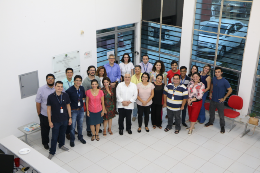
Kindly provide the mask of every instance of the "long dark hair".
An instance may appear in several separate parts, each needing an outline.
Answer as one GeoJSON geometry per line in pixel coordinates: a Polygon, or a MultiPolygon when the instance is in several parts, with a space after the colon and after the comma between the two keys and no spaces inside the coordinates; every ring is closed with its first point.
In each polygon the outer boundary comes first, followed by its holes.
{"type": "MultiPolygon", "coordinates": [[[[91,80],[91,86],[93,82],[96,82],[98,85],[97,89],[99,89],[99,84],[97,80],[96,79],[92,79],[94,80],[91,80]]],[[[92,88],[91,87],[91,89],[92,89],[92,88]]]]}
{"type": "Polygon", "coordinates": [[[128,55],[128,63],[131,62],[131,58],[129,54],[130,53],[124,53],[120,61],[124,63],[124,56],[127,55],[128,55]]]}
{"type": "Polygon", "coordinates": [[[191,77],[192,75],[192,68],[195,67],[196,67],[198,73],[198,66],[194,65],[193,65],[188,76],[191,77]]]}
{"type": "Polygon", "coordinates": [[[164,64],[161,60],[157,60],[154,64],[153,69],[152,67],[152,71],[156,72],[154,71],[156,71],[156,67],[155,67],[158,62],[159,64],[160,62],[161,66],[160,74],[163,74],[165,72],[165,68],[164,64]]]}

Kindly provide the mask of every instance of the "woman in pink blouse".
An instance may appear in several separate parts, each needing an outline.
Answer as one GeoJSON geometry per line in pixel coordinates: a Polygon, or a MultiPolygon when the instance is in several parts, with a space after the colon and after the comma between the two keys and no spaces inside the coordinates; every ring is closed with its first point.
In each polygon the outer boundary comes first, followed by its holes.
{"type": "Polygon", "coordinates": [[[188,85],[188,92],[189,96],[188,103],[188,107],[189,119],[191,123],[190,126],[188,133],[190,135],[191,135],[194,128],[195,122],[197,121],[200,111],[202,104],[202,98],[205,91],[205,87],[203,83],[201,82],[200,81],[200,74],[197,72],[196,72],[192,74],[192,79],[188,85]]]}
{"type": "Polygon", "coordinates": [[[139,127],[137,131],[140,133],[141,131],[142,122],[143,118],[143,113],[144,115],[146,132],[149,132],[148,124],[149,118],[150,105],[152,104],[152,99],[154,96],[154,90],[155,86],[151,83],[149,81],[149,74],[145,72],[145,73],[142,74],[141,78],[142,82],[137,84],[138,95],[137,96],[137,102],[136,100],[138,111],[138,121],[139,127]]]}
{"type": "Polygon", "coordinates": [[[102,90],[98,89],[98,82],[95,78],[91,81],[91,85],[92,89],[87,90],[86,93],[86,110],[88,121],[90,125],[90,129],[91,129],[93,135],[92,136],[91,141],[94,141],[95,138],[98,142],[99,140],[99,135],[100,123],[104,122],[103,121],[103,116],[106,112],[107,113],[105,108],[104,101],[104,94],[102,90]],[[95,130],[95,126],[96,124],[96,128],[95,130]]]}

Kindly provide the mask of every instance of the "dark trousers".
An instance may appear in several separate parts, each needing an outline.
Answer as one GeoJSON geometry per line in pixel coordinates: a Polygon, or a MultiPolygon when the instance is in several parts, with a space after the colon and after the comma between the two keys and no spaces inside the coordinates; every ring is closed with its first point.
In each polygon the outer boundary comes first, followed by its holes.
{"type": "Polygon", "coordinates": [[[45,145],[49,143],[49,136],[50,128],[48,120],[48,117],[45,116],[41,114],[39,115],[40,121],[41,130],[42,144],[45,145]]]}
{"type": "Polygon", "coordinates": [[[115,86],[115,88],[112,88],[112,89],[114,96],[113,103],[114,101],[115,108],[116,110],[117,103],[116,92],[116,88],[118,84],[118,81],[115,86]]]}
{"type": "Polygon", "coordinates": [[[188,103],[186,103],[183,110],[182,111],[182,123],[185,123],[186,118],[187,104],[188,103]]]}
{"type": "Polygon", "coordinates": [[[132,109],[130,109],[118,108],[119,116],[119,130],[123,130],[124,128],[124,118],[126,118],[126,130],[131,130],[131,119],[132,109]]]}
{"type": "Polygon", "coordinates": [[[138,123],[140,128],[142,126],[143,114],[144,114],[145,123],[145,127],[148,127],[149,118],[150,106],[143,106],[137,105],[138,111],[138,123]]]}
{"type": "Polygon", "coordinates": [[[213,124],[215,119],[215,110],[217,107],[218,111],[218,112],[220,120],[220,127],[224,127],[225,126],[224,113],[224,103],[215,102],[211,100],[210,103],[209,111],[210,115],[210,117],[209,122],[213,124]]]}
{"type": "Polygon", "coordinates": [[[70,134],[71,126],[72,125],[67,125],[66,133],[67,135],[70,134]]]}
{"type": "Polygon", "coordinates": [[[168,122],[167,128],[170,129],[172,129],[173,121],[174,116],[175,118],[175,130],[181,130],[181,128],[180,124],[181,120],[180,116],[181,110],[175,111],[169,110],[167,107],[168,122]]]}
{"type": "Polygon", "coordinates": [[[65,143],[65,133],[67,128],[68,122],[68,120],[60,122],[53,122],[52,135],[51,143],[50,154],[54,155],[56,152],[57,141],[59,144],[59,148],[63,146],[65,143]]]}
{"type": "Polygon", "coordinates": [[[160,127],[162,123],[161,117],[162,105],[156,104],[152,104],[151,107],[151,117],[152,125],[154,125],[158,127],[160,127]]]}

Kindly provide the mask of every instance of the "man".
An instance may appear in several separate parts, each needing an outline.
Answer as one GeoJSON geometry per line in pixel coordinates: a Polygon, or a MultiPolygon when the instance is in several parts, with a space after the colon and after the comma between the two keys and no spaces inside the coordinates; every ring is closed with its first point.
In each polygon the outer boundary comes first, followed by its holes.
{"type": "Polygon", "coordinates": [[[75,146],[75,142],[74,144],[75,138],[75,131],[76,125],[77,123],[78,133],[78,139],[82,144],[86,144],[86,142],[83,138],[82,132],[83,126],[84,115],[83,100],[85,100],[86,97],[84,88],[85,87],[81,86],[82,82],[82,78],[80,75],[76,75],[74,78],[74,85],[67,90],[66,91],[66,92],[69,96],[71,102],[70,104],[71,108],[72,122],[70,134],[70,146],[73,147],[75,146]]]}
{"type": "MultiPolygon", "coordinates": [[[[85,91],[86,91],[92,88],[91,86],[91,82],[94,78],[95,79],[98,81],[99,86],[101,86],[100,83],[100,81],[99,77],[94,74],[96,74],[96,70],[95,66],[92,65],[88,67],[87,73],[88,75],[84,80],[82,84],[83,88],[84,86],[85,91]]],[[[87,135],[88,137],[92,137],[90,126],[88,122],[88,118],[86,118],[87,131],[87,135]]],[[[99,132],[102,133],[102,132],[101,128],[99,132]]]]}
{"type": "Polygon", "coordinates": [[[124,82],[121,82],[118,86],[116,92],[117,100],[118,104],[119,118],[119,134],[122,135],[123,135],[124,123],[124,118],[126,118],[126,131],[129,133],[127,134],[132,134],[131,127],[131,117],[132,111],[134,108],[134,102],[136,102],[137,96],[137,87],[134,83],[130,82],[131,78],[131,74],[127,73],[126,73],[124,77],[124,82]]]}
{"type": "Polygon", "coordinates": [[[181,110],[183,110],[188,98],[188,92],[187,88],[183,85],[180,85],[180,76],[177,74],[176,73],[173,77],[173,83],[174,84],[170,83],[165,87],[164,92],[164,103],[163,107],[167,107],[168,123],[168,124],[164,131],[167,132],[172,129],[173,121],[174,116],[175,118],[175,134],[178,134],[181,129],[180,122],[180,116],[181,110]]]}
{"type": "MultiPolygon", "coordinates": [[[[121,77],[121,71],[119,65],[115,63],[115,56],[112,54],[110,54],[108,59],[109,61],[110,62],[104,65],[104,66],[106,70],[107,74],[107,75],[111,81],[111,84],[110,84],[112,87],[114,95],[114,103],[116,106],[116,88],[121,77]]],[[[116,114],[118,114],[117,111],[116,114]]]]}
{"type": "MultiPolygon", "coordinates": [[[[73,69],[71,68],[67,68],[65,72],[66,76],[66,78],[62,80],[63,84],[63,88],[65,91],[69,88],[74,85],[74,81],[72,79],[73,73],[73,69]]],[[[66,137],[69,141],[70,139],[70,133],[71,127],[69,124],[67,127],[66,133],[66,137]]],[[[78,133],[76,132],[75,132],[76,134],[78,133]]]]}
{"type": "MultiPolygon", "coordinates": [[[[142,76],[141,69],[142,69],[140,65],[136,65],[135,68],[135,73],[131,78],[131,83],[133,83],[137,85],[138,83],[142,82],[141,77],[142,76]]],[[[132,121],[135,121],[137,116],[137,105],[135,101],[134,105],[133,114],[132,121]]]]}
{"type": "Polygon", "coordinates": [[[172,79],[175,74],[181,75],[180,74],[180,70],[178,70],[178,65],[177,61],[173,60],[171,63],[171,67],[172,69],[167,72],[168,84],[172,83],[172,79]]]}
{"type": "Polygon", "coordinates": [[[141,67],[141,73],[147,72],[149,74],[152,70],[153,66],[150,62],[149,64],[149,56],[147,55],[143,55],[142,61],[144,61],[139,64],[141,67]]]}
{"type": "MultiPolygon", "coordinates": [[[[185,66],[181,66],[180,69],[180,75],[181,73],[180,78],[180,85],[184,85],[187,89],[187,86],[190,80],[190,79],[191,78],[186,75],[187,71],[187,67],[185,66]]],[[[182,124],[184,127],[188,127],[186,123],[185,122],[186,118],[187,102],[186,103],[184,106],[184,109],[182,111],[182,124]]],[[[175,125],[175,122],[172,124],[175,125]]]]}
{"type": "Polygon", "coordinates": [[[63,84],[60,80],[55,83],[55,92],[49,95],[47,101],[47,110],[49,125],[51,129],[52,127],[52,133],[51,146],[48,158],[52,159],[55,154],[56,151],[57,141],[59,141],[59,148],[65,151],[66,151],[70,150],[68,148],[64,146],[65,142],[65,134],[68,123],[70,126],[72,122],[71,117],[71,112],[70,101],[69,97],[66,93],[62,92],[63,90],[63,84]]]}
{"type": "Polygon", "coordinates": [[[212,81],[209,97],[211,98],[209,111],[210,115],[210,117],[209,122],[204,125],[207,127],[212,126],[214,122],[215,118],[215,110],[217,107],[220,120],[220,125],[221,129],[220,133],[225,133],[225,129],[224,110],[224,102],[228,96],[232,93],[232,89],[229,83],[226,79],[222,77],[223,71],[222,73],[222,68],[218,67],[216,67],[215,70],[215,76],[212,81]],[[227,94],[226,93],[225,95],[226,91],[228,91],[227,94]]]}
{"type": "Polygon", "coordinates": [[[55,91],[54,84],[55,78],[53,74],[48,74],[46,77],[46,82],[48,83],[44,85],[38,89],[35,101],[36,101],[36,107],[38,115],[40,119],[41,133],[42,143],[45,149],[48,150],[49,148],[49,136],[50,128],[48,120],[47,109],[47,97],[55,91]]]}

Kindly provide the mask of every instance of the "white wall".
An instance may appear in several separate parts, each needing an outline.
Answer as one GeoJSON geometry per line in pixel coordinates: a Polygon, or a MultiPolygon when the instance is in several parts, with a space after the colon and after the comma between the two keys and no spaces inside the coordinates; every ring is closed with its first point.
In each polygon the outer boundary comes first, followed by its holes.
{"type": "Polygon", "coordinates": [[[1,105],[0,138],[13,134],[17,136],[23,135],[16,128],[20,126],[33,121],[39,122],[36,110],[35,101],[35,95],[21,100],[19,86],[18,75],[33,71],[38,70],[40,87],[46,83],[45,78],[46,74],[52,73],[52,63],[51,58],[56,55],[76,50],[80,50],[81,66],[81,72],[84,74],[89,64],[97,65],[96,52],[96,29],[100,29],[117,26],[130,23],[136,23],[140,21],[141,0],[77,0],[73,1],[65,0],[58,0],[54,1],[50,0],[39,1],[29,0],[2,0],[0,4],[0,56],[2,61],[1,72],[1,87],[0,91],[1,99],[1,105]],[[92,50],[92,58],[87,60],[83,58],[83,52],[92,50]],[[80,35],[82,29],[86,34],[80,35]]]}

